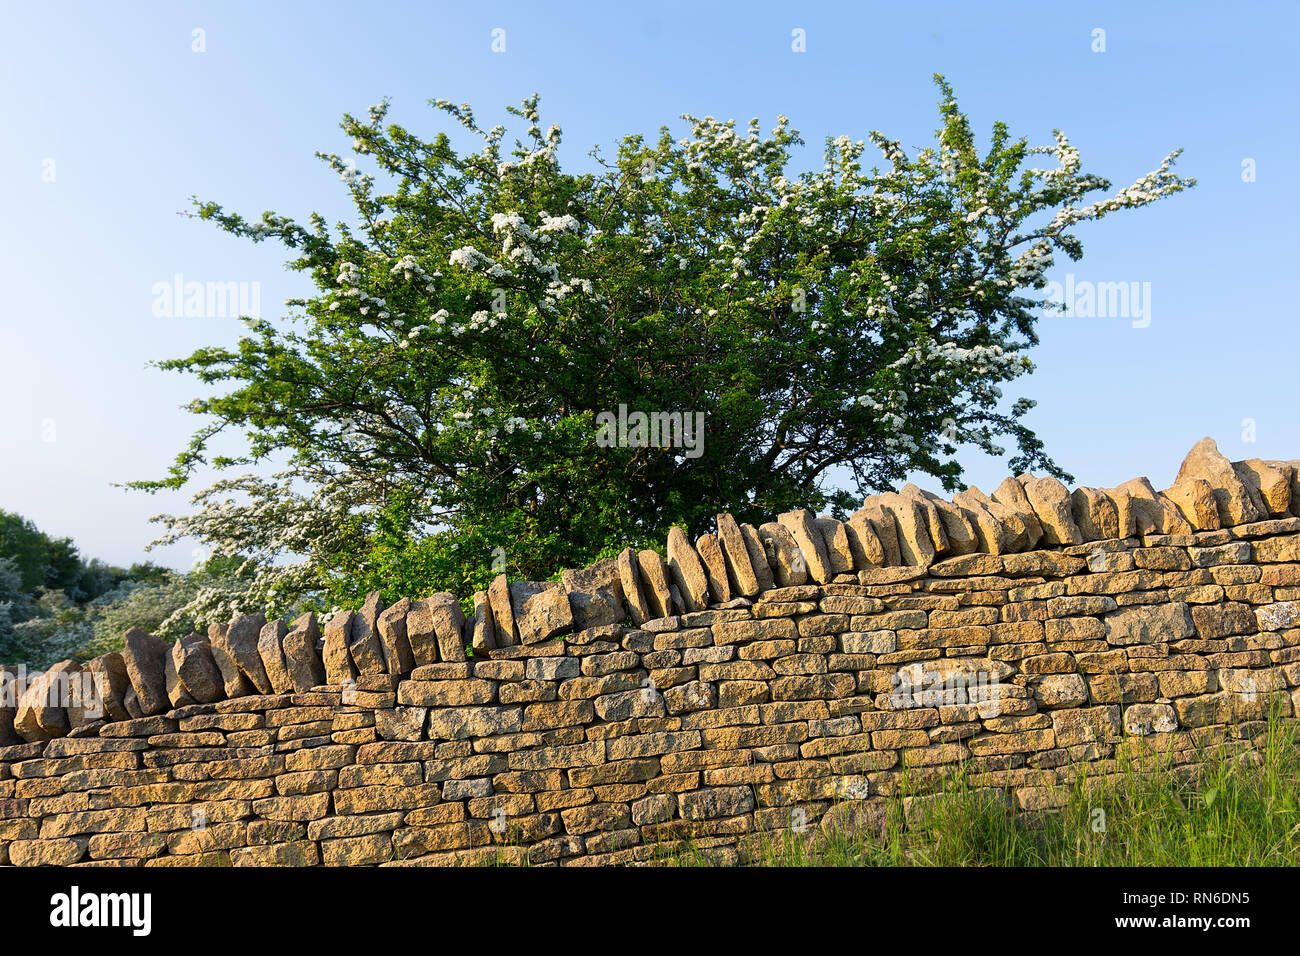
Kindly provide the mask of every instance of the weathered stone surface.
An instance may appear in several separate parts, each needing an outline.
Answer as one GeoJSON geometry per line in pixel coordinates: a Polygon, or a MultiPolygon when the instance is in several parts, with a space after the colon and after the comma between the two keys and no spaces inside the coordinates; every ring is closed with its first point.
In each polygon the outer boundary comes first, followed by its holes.
{"type": "Polygon", "coordinates": [[[480,590],[473,595],[474,616],[472,622],[466,622],[470,632],[470,645],[476,657],[487,657],[490,651],[496,648],[495,628],[487,593],[480,590]]]}
{"type": "MultiPolygon", "coordinates": [[[[406,622],[407,635],[416,665],[429,664],[437,661],[456,663],[466,661],[466,621],[463,610],[453,594],[441,592],[411,603],[406,622]]],[[[514,582],[509,585],[513,609],[512,616],[520,637],[527,641],[530,634],[531,623],[526,626],[521,616],[521,601],[518,593],[527,593],[529,582],[514,582]]],[[[561,586],[556,582],[552,588],[562,591],[561,586]]],[[[564,608],[568,606],[565,597],[564,608]]]]}
{"type": "Polygon", "coordinates": [[[1043,677],[1034,687],[1034,696],[1040,707],[1046,710],[1081,706],[1089,702],[1089,686],[1080,674],[1054,674],[1043,677]]]}
{"type": "Polygon", "coordinates": [[[883,508],[877,495],[865,499],[861,510],[881,544],[885,559],[883,567],[897,567],[903,564],[899,545],[896,520],[891,512],[883,508]]]}
{"type": "Polygon", "coordinates": [[[992,499],[1020,516],[1025,526],[1025,543],[1024,550],[1035,550],[1043,539],[1043,529],[1021,483],[1015,478],[1007,477],[992,493],[992,499]]]}
{"type": "Polygon", "coordinates": [[[209,639],[200,633],[176,642],[171,652],[177,678],[194,701],[200,703],[212,703],[225,698],[224,681],[212,653],[209,639]]]}
{"type": "Polygon", "coordinates": [[[225,638],[227,650],[256,693],[267,694],[272,692],[271,684],[264,668],[258,646],[261,630],[267,621],[263,613],[239,615],[231,621],[225,638]]]}
{"type": "Polygon", "coordinates": [[[569,595],[575,629],[579,630],[622,622],[626,616],[625,601],[617,558],[605,558],[580,571],[565,570],[562,574],[562,582],[569,595]]]}
{"type": "Polygon", "coordinates": [[[24,743],[23,739],[14,728],[14,721],[17,710],[17,704],[21,694],[18,684],[18,669],[11,665],[0,665],[0,748],[24,743]]]}
{"type": "Polygon", "coordinates": [[[566,590],[557,582],[526,582],[518,581],[511,584],[512,603],[516,622],[522,643],[526,645],[534,644],[571,631],[573,626],[573,617],[566,590]]]}
{"type": "Polygon", "coordinates": [[[240,668],[229,648],[227,640],[230,625],[222,623],[214,623],[209,625],[208,631],[209,645],[214,659],[222,675],[224,693],[227,698],[245,697],[254,693],[254,688],[240,668]]]}
{"type": "Polygon", "coordinates": [[[642,575],[636,551],[630,547],[625,549],[617,557],[617,561],[623,593],[628,606],[630,619],[634,625],[639,626],[654,617],[654,612],[647,600],[642,584],[642,575]]]}
{"type": "Polygon", "coordinates": [[[701,611],[707,609],[709,602],[708,579],[703,563],[680,526],[672,526],[667,535],[667,563],[673,580],[680,591],[686,611],[701,611]]]}
{"type": "Polygon", "coordinates": [[[930,535],[929,513],[918,500],[889,492],[876,496],[881,508],[892,514],[895,523],[901,562],[907,566],[928,567],[935,560],[937,552],[935,544],[930,535]]]}
{"type": "Polygon", "coordinates": [[[1105,617],[1106,639],[1109,644],[1119,646],[1167,643],[1183,639],[1193,634],[1193,624],[1187,603],[1178,602],[1163,605],[1131,607],[1119,610],[1105,617]]]}
{"type": "Polygon", "coordinates": [[[519,633],[514,618],[512,603],[508,581],[506,575],[502,574],[495,577],[489,586],[488,593],[489,603],[496,628],[496,640],[498,647],[505,648],[519,645],[519,633]]]}
{"type": "Polygon", "coordinates": [[[1043,531],[1043,542],[1049,546],[1067,546],[1083,543],[1083,537],[1074,519],[1070,494],[1061,482],[1051,477],[1026,477],[1021,484],[1043,531]]]}
{"type": "MultiPolygon", "coordinates": [[[[164,673],[167,697],[172,708],[188,705],[196,702],[180,680],[177,669],[177,664],[183,644],[188,638],[177,639],[164,658],[164,673]]],[[[200,640],[207,640],[200,635],[192,635],[200,640]]]]}
{"type": "Polygon", "coordinates": [[[85,668],[90,671],[103,708],[106,719],[114,721],[123,721],[131,718],[124,704],[124,697],[130,686],[130,681],[122,655],[116,652],[110,652],[88,660],[85,668]]]}
{"type": "Polygon", "coordinates": [[[760,592],[771,589],[774,585],[774,578],[772,569],[767,559],[765,550],[756,528],[748,523],[741,523],[739,527],[749,555],[751,564],[758,582],[760,592]]]}
{"type": "Polygon", "coordinates": [[[1194,531],[1216,530],[1222,527],[1219,509],[1212,486],[1204,479],[1192,477],[1182,477],[1160,494],[1173,503],[1194,531]]]}
{"type": "MultiPolygon", "coordinates": [[[[936,495],[917,489],[940,518],[948,545],[948,553],[954,556],[960,556],[977,552],[979,548],[979,539],[977,529],[963,508],[936,495]]],[[[903,488],[903,494],[915,486],[909,484],[903,488]]]]}
{"type": "Polygon", "coordinates": [[[810,580],[820,583],[830,582],[834,575],[824,540],[815,523],[815,516],[808,510],[802,509],[784,513],[779,516],[779,524],[786,529],[796,543],[807,567],[810,580]]]}
{"type": "Polygon", "coordinates": [[[1052,711],[1051,716],[1056,745],[1064,747],[1070,747],[1082,744],[1111,742],[1119,739],[1121,732],[1121,709],[1117,706],[1099,706],[1093,707],[1052,711]]]}
{"type": "Polygon", "coordinates": [[[947,536],[946,523],[937,506],[939,500],[936,496],[925,493],[916,485],[909,483],[902,488],[898,494],[915,499],[921,507],[929,537],[934,546],[936,556],[942,556],[953,552],[947,536]]]}
{"type": "Polygon", "coordinates": [[[1230,527],[1263,519],[1268,514],[1263,504],[1239,477],[1232,465],[1219,451],[1213,439],[1207,437],[1200,440],[1189,453],[1179,470],[1175,484],[1187,479],[1201,478],[1209,484],[1222,526],[1230,527]]]}
{"type": "MultiPolygon", "coordinates": [[[[507,851],[513,863],[608,864],[650,862],[664,840],[690,839],[725,862],[743,862],[757,833],[797,829],[795,809],[821,820],[884,819],[857,807],[880,803],[906,783],[908,816],[965,764],[991,792],[1029,811],[1061,807],[1078,772],[1090,778],[1114,772],[1122,755],[1190,767],[1224,744],[1257,750],[1270,712],[1289,719],[1300,704],[1300,519],[1280,514],[1284,478],[1291,509],[1293,467],[1233,465],[1243,485],[1257,492],[1271,520],[1200,532],[1145,480],[1075,495],[1083,535],[1108,534],[1105,501],[1115,505],[1114,536],[1064,549],[994,554],[966,550],[984,534],[1001,550],[1033,539],[1024,504],[1005,482],[994,499],[970,489],[958,504],[906,487],[917,529],[945,537],[948,556],[929,565],[890,564],[878,531],[892,511],[864,506],[860,518],[816,526],[834,581],[791,583],[800,549],[787,527],[738,528],[753,569],[757,542],[780,587],[719,602],[698,545],[691,574],[666,576],[672,615],[631,628],[604,621],[600,604],[624,586],[616,559],[599,574],[566,574],[564,586],[520,584],[523,589],[560,590],[572,611],[583,594],[601,621],[567,639],[493,648],[461,619],[449,632],[476,645],[473,659],[446,660],[432,609],[408,602],[374,616],[386,672],[359,676],[344,690],[324,686],[325,673],[295,677],[295,640],[313,654],[323,646],[313,618],[263,629],[283,651],[283,663],[259,640],[259,657],[275,695],[200,702],[185,678],[185,666],[205,659],[210,696],[224,697],[225,677],[198,634],[176,643],[165,659],[170,714],[146,716],[120,658],[115,720],[103,721],[69,691],[46,723],[67,719],[66,736],[29,741],[12,726],[19,704],[0,697],[0,863],[198,864],[320,862],[338,865],[484,863],[507,851]],[[416,666],[408,632],[421,611],[432,660],[416,666]],[[387,673],[397,630],[407,639],[409,664],[387,673]]],[[[1198,491],[1218,524],[1218,505],[1205,479],[1184,478],[1180,486],[1198,491]]],[[[40,726],[33,701],[20,722],[42,738],[65,728],[40,726]]],[[[491,595],[475,595],[476,619],[493,614],[491,595]]],[[[645,588],[639,556],[630,551],[633,584],[645,588]]],[[[451,616],[449,594],[432,598],[451,616]]],[[[1028,503],[1028,475],[1015,480],[1028,503]]],[[[727,560],[713,543],[724,579],[727,560]]]]}
{"type": "Polygon", "coordinates": [[[1271,463],[1255,458],[1231,464],[1235,473],[1246,487],[1253,501],[1258,502],[1270,516],[1277,517],[1290,515],[1291,491],[1294,469],[1284,463],[1271,463]]]}
{"type": "MultiPolygon", "coordinates": [[[[887,559],[884,548],[865,510],[859,508],[844,525],[855,567],[861,570],[878,568],[885,565],[887,559]]],[[[792,581],[782,585],[778,579],[777,586],[789,586],[805,583],[792,581]]],[[[763,528],[772,527],[765,524],[763,528]]]]}
{"type": "Polygon", "coordinates": [[[1086,542],[1118,538],[1120,534],[1118,507],[1100,488],[1080,487],[1074,491],[1071,497],[1073,513],[1076,525],[1086,542]]]}
{"type": "Polygon", "coordinates": [[[704,566],[709,583],[709,588],[712,604],[726,604],[735,596],[732,591],[724,554],[715,536],[705,533],[696,540],[696,549],[704,566]]]}
{"type": "Polygon", "coordinates": [[[348,644],[354,612],[345,610],[334,615],[326,624],[324,636],[323,660],[327,685],[338,686],[355,683],[356,675],[355,666],[348,651],[348,644]]]}
{"type": "Polygon", "coordinates": [[[671,616],[674,612],[667,569],[661,556],[655,550],[645,549],[637,552],[637,566],[643,594],[653,620],[671,616]]]}
{"type": "Polygon", "coordinates": [[[773,575],[774,586],[779,588],[803,585],[808,579],[807,565],[799,548],[792,535],[777,522],[768,522],[759,527],[758,532],[773,575]]]}
{"type": "Polygon", "coordinates": [[[1178,729],[1177,717],[1173,707],[1167,704],[1153,703],[1138,703],[1130,705],[1124,710],[1123,719],[1125,732],[1131,735],[1142,736],[1158,733],[1171,733],[1178,729]]]}
{"type": "Polygon", "coordinates": [[[627,615],[621,596],[622,591],[621,584],[617,595],[614,591],[601,588],[594,591],[571,591],[567,594],[574,619],[574,630],[578,631],[621,623],[627,615]]]}
{"type": "Polygon", "coordinates": [[[265,622],[259,633],[258,642],[258,652],[273,693],[280,694],[293,692],[294,686],[286,667],[283,646],[283,641],[288,632],[288,626],[281,618],[265,622]]]}
{"type": "Polygon", "coordinates": [[[434,708],[429,711],[428,732],[430,740],[460,740],[504,734],[519,733],[522,728],[522,707],[469,706],[465,707],[434,708]]]}
{"type": "Polygon", "coordinates": [[[169,707],[166,684],[165,663],[168,651],[167,644],[159,638],[133,627],[125,635],[122,656],[143,717],[165,712],[169,707]]]}
{"type": "Polygon", "coordinates": [[[1300,516],[1300,460],[1281,461],[1275,460],[1266,462],[1270,466],[1281,470],[1289,476],[1290,486],[1290,497],[1289,514],[1294,517],[1300,516]]]}
{"type": "Polygon", "coordinates": [[[753,596],[760,592],[759,582],[746,545],[738,524],[730,514],[717,514],[716,519],[718,532],[717,539],[723,553],[733,594],[753,596]]]}
{"type": "Polygon", "coordinates": [[[975,537],[975,551],[995,555],[1000,555],[1013,552],[1016,538],[1012,529],[997,518],[982,499],[966,492],[960,492],[954,496],[954,505],[960,509],[964,518],[974,531],[975,537]]]}
{"type": "Polygon", "coordinates": [[[1127,495],[1126,502],[1132,513],[1133,528],[1127,533],[1146,534],[1191,534],[1193,529],[1176,505],[1161,493],[1156,492],[1147,477],[1138,477],[1116,487],[1115,492],[1127,495]]]}
{"type": "Polygon", "coordinates": [[[315,614],[308,611],[293,622],[282,643],[287,673],[295,691],[300,694],[307,693],[313,687],[326,684],[326,676],[320,652],[321,636],[315,614]]]}
{"type": "Polygon", "coordinates": [[[66,708],[72,696],[71,685],[83,668],[73,660],[63,660],[31,680],[19,701],[14,719],[14,729],[25,741],[42,741],[64,736],[71,730],[66,708]]]}
{"type": "Polygon", "coordinates": [[[407,618],[410,612],[411,602],[409,598],[403,598],[380,613],[375,624],[384,661],[384,669],[387,674],[400,676],[407,674],[416,666],[407,633],[407,618]]]}
{"type": "Polygon", "coordinates": [[[384,610],[380,592],[372,591],[366,598],[361,607],[352,618],[348,634],[348,651],[358,676],[372,676],[387,673],[387,667],[377,624],[380,613],[384,610]]]}
{"type": "Polygon", "coordinates": [[[826,516],[819,516],[814,519],[814,525],[821,536],[827,555],[831,571],[835,574],[849,573],[855,569],[854,557],[844,523],[826,516]]]}
{"type": "Polygon", "coordinates": [[[568,592],[606,590],[614,593],[619,602],[623,601],[622,585],[616,558],[605,558],[584,569],[576,570],[566,570],[562,572],[562,583],[568,592]]]}

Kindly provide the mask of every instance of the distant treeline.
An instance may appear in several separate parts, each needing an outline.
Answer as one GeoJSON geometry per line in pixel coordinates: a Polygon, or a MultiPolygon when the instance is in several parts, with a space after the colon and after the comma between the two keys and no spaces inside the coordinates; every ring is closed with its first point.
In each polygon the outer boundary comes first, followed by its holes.
{"type": "Polygon", "coordinates": [[[163,628],[163,623],[192,601],[202,586],[229,581],[239,560],[215,558],[184,574],[150,563],[137,563],[126,569],[82,556],[71,538],[52,538],[20,515],[0,510],[0,664],[24,664],[31,668],[43,668],[65,658],[83,659],[120,647],[123,633],[134,625],[164,637],[193,631],[193,623],[182,615],[163,628]]]}

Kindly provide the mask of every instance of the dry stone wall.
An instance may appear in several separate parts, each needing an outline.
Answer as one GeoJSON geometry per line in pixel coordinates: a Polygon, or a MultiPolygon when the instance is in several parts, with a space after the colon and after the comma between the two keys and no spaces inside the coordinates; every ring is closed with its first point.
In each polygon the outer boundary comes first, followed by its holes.
{"type": "Polygon", "coordinates": [[[449,594],[383,606],[378,595],[320,626],[311,614],[289,624],[250,614],[171,644],[132,630],[122,653],[58,665],[28,685],[11,668],[0,713],[0,861],[16,864],[435,864],[496,861],[572,865],[647,861],[685,842],[721,862],[742,861],[764,841],[819,829],[878,826],[890,797],[938,789],[958,771],[1031,811],[1058,807],[1076,777],[1112,774],[1122,760],[1164,769],[1186,767],[1223,748],[1250,749],[1272,714],[1291,720],[1300,704],[1300,494],[1295,462],[1228,462],[1207,438],[1191,452],[1172,488],[1158,493],[1142,478],[1115,489],[1067,488],[1050,478],[1010,478],[989,496],[972,487],[947,501],[911,486],[871,498],[846,522],[794,511],[755,528],[726,515],[694,543],[675,528],[664,552],[631,550],[553,582],[494,581],[468,618],[449,594]]]}

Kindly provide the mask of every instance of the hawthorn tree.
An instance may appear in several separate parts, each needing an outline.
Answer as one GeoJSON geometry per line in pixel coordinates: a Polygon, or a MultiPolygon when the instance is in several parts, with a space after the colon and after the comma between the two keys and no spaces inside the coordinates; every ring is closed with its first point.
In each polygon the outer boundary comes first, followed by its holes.
{"type": "Polygon", "coordinates": [[[1104,178],[1082,172],[1078,153],[1059,131],[1051,145],[1032,147],[998,122],[981,153],[948,84],[938,76],[941,121],[935,144],[910,156],[896,141],[871,133],[884,167],[863,167],[864,141],[827,139],[821,169],[793,171],[799,136],[783,115],[771,131],[687,115],[688,136],[625,137],[611,160],[594,151],[590,171],[565,171],[559,162],[560,128],[542,128],[537,96],[508,111],[528,128],[507,152],[504,126],[482,127],[467,104],[431,103],[482,145],[459,153],[445,131],[430,141],[387,121],[387,101],[343,122],[357,160],[319,153],[346,183],[357,217],[330,229],[318,214],[304,224],[268,211],[255,221],[197,199],[195,215],[254,242],[278,241],[293,252],[290,267],[309,274],[317,294],[291,303],[292,322],[256,321],[235,348],[211,347],[159,365],[224,387],[190,408],[207,419],[164,479],[134,483],[140,488],[180,487],[199,464],[246,470],[278,455],[290,465],[272,477],[254,469],[203,491],[191,516],[164,516],[166,541],[197,535],[219,552],[245,554],[256,568],[250,593],[204,597],[214,614],[248,606],[282,606],[315,591],[342,602],[377,586],[390,594],[451,590],[463,596],[502,570],[533,579],[586,563],[610,546],[661,540],[671,523],[701,533],[721,509],[751,521],[799,506],[842,515],[862,494],[890,486],[915,470],[960,487],[959,445],[1001,455],[1005,438],[1016,446],[1009,466],[1064,476],[1023,421],[1032,400],[1005,401],[1001,386],[1028,372],[1045,273],[1058,253],[1080,258],[1077,224],[1150,203],[1194,184],[1174,174],[1175,150],[1155,170],[1115,194],[1104,178]],[[703,441],[697,449],[599,440],[601,415],[623,412],[703,414],[703,441]],[[246,454],[223,458],[208,451],[215,435],[231,429],[247,437],[246,454]]]}

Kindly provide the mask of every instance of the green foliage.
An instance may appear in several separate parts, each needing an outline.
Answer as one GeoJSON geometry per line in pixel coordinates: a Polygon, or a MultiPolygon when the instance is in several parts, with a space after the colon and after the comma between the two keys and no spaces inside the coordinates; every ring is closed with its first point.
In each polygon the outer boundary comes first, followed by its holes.
{"type": "Polygon", "coordinates": [[[25,518],[0,512],[0,600],[0,662],[42,668],[67,658],[82,660],[122,647],[123,634],[133,626],[171,640],[199,629],[200,622],[185,610],[206,590],[236,591],[247,587],[248,575],[241,576],[244,560],[217,556],[184,575],[150,563],[138,563],[127,569],[112,567],[97,560],[83,561],[69,539],[50,539],[25,518]],[[29,587],[28,581],[47,582],[29,587]]]}
{"type": "Polygon", "coordinates": [[[771,131],[688,116],[688,136],[628,137],[587,171],[561,169],[558,126],[543,131],[536,96],[509,110],[528,129],[509,151],[504,127],[482,128],[467,105],[434,103],[478,148],[460,152],[445,131],[428,140],[386,120],[386,102],[342,124],[368,174],[334,154],[319,154],[345,180],[357,217],[330,230],[318,214],[305,225],[270,211],[251,221],[212,202],[197,202],[197,215],[240,237],[282,242],[317,293],[294,303],[293,323],[254,322],[235,347],[211,346],[159,364],[215,387],[190,407],[206,419],[164,480],[136,482],[141,489],[182,486],[196,467],[239,468],[282,457],[291,467],[275,479],[229,479],[197,497],[198,513],[168,520],[166,541],[195,535],[221,553],[247,555],[257,566],[248,598],[279,606],[315,589],[351,602],[372,587],[390,594],[451,590],[463,598],[487,580],[502,556],[513,577],[543,578],[587,562],[613,543],[661,540],[672,523],[699,534],[722,509],[752,521],[798,506],[844,514],[866,492],[890,486],[914,470],[960,486],[959,445],[1003,455],[1002,436],[1016,443],[1010,468],[1063,475],[1023,420],[1031,400],[1005,401],[1001,386],[1030,371],[1039,290],[1056,251],[1079,258],[1075,225],[1178,192],[1193,184],[1170,171],[1177,153],[1129,188],[1089,205],[1087,197],[1111,184],[1081,170],[1077,153],[1060,133],[1049,147],[1031,147],[997,123],[984,152],[941,78],[940,124],[935,144],[911,157],[894,141],[873,132],[887,168],[864,168],[864,141],[827,140],[820,170],[796,170],[799,135],[782,116],[771,131]],[[703,417],[702,441],[608,440],[607,417],[621,412],[703,417]],[[213,435],[245,435],[244,453],[222,457],[208,448],[213,435]],[[1038,154],[1055,159],[1054,169],[1026,168],[1038,154]]]}

